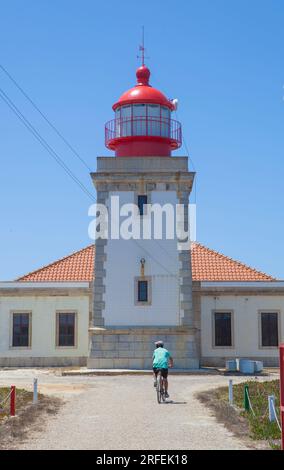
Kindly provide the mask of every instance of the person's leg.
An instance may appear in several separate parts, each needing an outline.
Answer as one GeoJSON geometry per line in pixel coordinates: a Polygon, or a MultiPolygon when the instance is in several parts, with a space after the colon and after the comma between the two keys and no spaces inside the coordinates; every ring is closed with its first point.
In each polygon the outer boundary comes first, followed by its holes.
{"type": "Polygon", "coordinates": [[[164,386],[165,392],[168,392],[168,381],[165,377],[163,380],[164,382],[164,386]]]}
{"type": "Polygon", "coordinates": [[[168,392],[168,371],[169,370],[165,369],[163,371],[163,379],[165,394],[167,398],[169,397],[168,392]]]}

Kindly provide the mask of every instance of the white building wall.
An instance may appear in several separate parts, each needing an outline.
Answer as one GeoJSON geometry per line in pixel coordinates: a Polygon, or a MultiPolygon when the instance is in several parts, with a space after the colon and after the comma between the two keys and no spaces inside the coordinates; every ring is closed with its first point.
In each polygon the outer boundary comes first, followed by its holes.
{"type": "MultiPolygon", "coordinates": [[[[106,326],[143,326],[180,325],[180,316],[178,278],[179,264],[176,239],[168,240],[132,240],[113,240],[109,239],[106,248],[106,261],[105,265],[106,273],[105,285],[106,289],[104,299],[106,307],[103,311],[106,326]],[[152,276],[152,303],[148,306],[135,306],[135,277],[140,276],[140,261],[142,257],[146,260],[145,269],[145,276],[152,276]]],[[[178,204],[176,191],[152,191],[150,197],[151,204],[158,203],[163,205],[167,203],[178,204]]],[[[130,191],[110,192],[110,196],[120,196],[120,204],[129,203],[135,203],[135,193],[130,191]]]]}
{"type": "Polygon", "coordinates": [[[259,311],[279,311],[279,331],[280,341],[284,342],[284,297],[276,294],[274,295],[256,295],[244,296],[238,295],[234,296],[228,295],[215,297],[213,296],[201,296],[201,356],[206,358],[243,357],[259,357],[260,361],[263,358],[277,358],[279,353],[277,348],[264,348],[260,346],[260,334],[259,311]],[[228,348],[214,347],[213,342],[213,321],[212,317],[214,311],[233,311],[233,317],[232,329],[233,333],[233,348],[228,348]]]}
{"type": "Polygon", "coordinates": [[[89,317],[89,300],[88,296],[55,297],[51,296],[16,296],[6,297],[0,295],[0,363],[2,358],[9,358],[24,357],[28,358],[41,357],[45,358],[52,357],[87,357],[89,345],[88,335],[89,317]],[[56,347],[56,311],[73,311],[77,312],[77,343],[76,347],[56,347]],[[11,347],[12,330],[11,313],[13,312],[28,311],[32,313],[32,319],[31,348],[15,348],[11,347]]]}

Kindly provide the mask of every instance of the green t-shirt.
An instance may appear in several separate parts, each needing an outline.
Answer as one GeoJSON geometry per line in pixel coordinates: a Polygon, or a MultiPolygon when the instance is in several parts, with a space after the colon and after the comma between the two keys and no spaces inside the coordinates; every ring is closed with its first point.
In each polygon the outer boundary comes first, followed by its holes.
{"type": "Polygon", "coordinates": [[[156,368],[163,369],[167,369],[168,367],[168,361],[171,356],[168,350],[164,348],[159,347],[154,350],[153,357],[153,367],[156,368]]]}

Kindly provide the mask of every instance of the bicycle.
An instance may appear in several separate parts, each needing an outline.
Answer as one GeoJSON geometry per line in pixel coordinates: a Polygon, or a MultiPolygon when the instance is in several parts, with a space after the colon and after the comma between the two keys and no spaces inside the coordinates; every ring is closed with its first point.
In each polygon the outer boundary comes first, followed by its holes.
{"type": "Polygon", "coordinates": [[[157,400],[160,405],[161,401],[165,402],[166,398],[165,397],[165,392],[164,387],[163,378],[161,374],[161,370],[159,370],[157,374],[157,384],[156,388],[157,396],[157,400]]]}

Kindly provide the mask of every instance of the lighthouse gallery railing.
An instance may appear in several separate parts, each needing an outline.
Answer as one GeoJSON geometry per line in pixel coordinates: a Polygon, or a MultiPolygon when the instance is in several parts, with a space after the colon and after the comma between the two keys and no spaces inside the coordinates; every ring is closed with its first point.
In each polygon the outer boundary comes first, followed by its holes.
{"type": "Polygon", "coordinates": [[[138,116],[134,117],[126,117],[113,119],[105,124],[105,139],[106,147],[113,140],[125,137],[139,136],[143,136],[167,138],[175,142],[177,147],[180,147],[182,143],[182,132],[181,125],[178,121],[167,118],[147,116],[138,116]]]}

